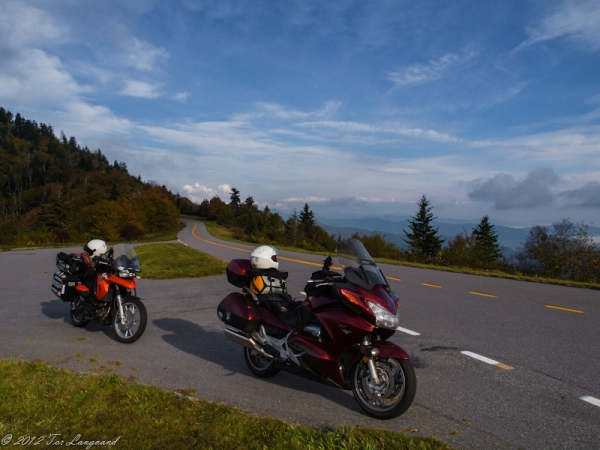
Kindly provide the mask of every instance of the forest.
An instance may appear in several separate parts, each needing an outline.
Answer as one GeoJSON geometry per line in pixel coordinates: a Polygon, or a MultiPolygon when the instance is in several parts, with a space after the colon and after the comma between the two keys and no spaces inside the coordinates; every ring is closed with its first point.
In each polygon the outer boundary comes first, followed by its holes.
{"type": "Polygon", "coordinates": [[[185,209],[192,208],[191,202],[169,192],[165,187],[142,181],[140,177],[130,175],[124,162],[115,161],[111,164],[99,148],[93,151],[86,147],[81,148],[75,137],[67,138],[62,132],[59,139],[55,134],[52,126],[26,119],[0,107],[0,246],[25,246],[72,242],[83,242],[91,238],[99,237],[108,241],[133,240],[146,236],[150,236],[172,229],[178,225],[180,213],[178,205],[185,209]]]}

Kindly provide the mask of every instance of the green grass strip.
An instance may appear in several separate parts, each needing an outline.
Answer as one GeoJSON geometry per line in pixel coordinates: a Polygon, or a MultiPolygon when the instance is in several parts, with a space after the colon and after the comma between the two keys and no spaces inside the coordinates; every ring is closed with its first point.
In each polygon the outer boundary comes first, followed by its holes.
{"type": "Polygon", "coordinates": [[[199,277],[225,274],[227,263],[220,259],[181,244],[170,243],[166,244],[148,244],[137,246],[136,249],[142,270],[141,275],[143,278],[159,280],[179,278],[199,277]]]}
{"type": "MultiPolygon", "coordinates": [[[[351,427],[343,427],[328,431],[315,430],[304,426],[288,424],[276,419],[256,417],[227,406],[181,396],[163,389],[127,382],[117,375],[101,376],[74,373],[49,367],[43,364],[4,359],[0,364],[0,435],[5,445],[13,446],[21,436],[44,438],[39,445],[45,446],[55,433],[54,442],[63,441],[63,447],[69,442],[116,442],[115,446],[95,445],[90,448],[147,449],[304,449],[378,449],[445,450],[451,447],[432,438],[415,438],[389,431],[351,427]],[[10,442],[5,441],[10,434],[10,442]]],[[[72,448],[87,448],[84,444],[72,448]]]]}

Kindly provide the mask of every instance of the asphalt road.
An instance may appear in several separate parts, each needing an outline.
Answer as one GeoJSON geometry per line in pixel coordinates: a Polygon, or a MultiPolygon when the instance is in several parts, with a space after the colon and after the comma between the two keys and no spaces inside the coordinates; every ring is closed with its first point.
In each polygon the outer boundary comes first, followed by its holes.
{"type": "MultiPolygon", "coordinates": [[[[268,380],[255,378],[245,366],[241,347],[223,337],[223,325],[216,316],[216,306],[227,293],[236,290],[224,276],[166,281],[140,280],[137,291],[147,307],[149,319],[145,335],[133,345],[120,344],[113,338],[111,328],[91,324],[83,330],[70,325],[68,305],[49,292],[57,249],[0,252],[0,357],[43,361],[73,370],[134,376],[138,381],[171,389],[194,389],[196,396],[232,405],[251,413],[324,428],[341,425],[357,425],[382,428],[418,435],[433,435],[458,448],[600,449],[600,291],[587,290],[387,265],[380,265],[402,302],[401,330],[390,339],[412,353],[418,379],[416,402],[402,417],[384,422],[365,416],[350,393],[316,383],[283,372],[268,380]]],[[[191,223],[178,235],[182,243],[227,260],[247,257],[252,247],[218,241],[208,235],[202,225],[191,223]]],[[[280,251],[280,269],[289,271],[288,291],[298,297],[310,274],[324,257],[280,251]]]]}

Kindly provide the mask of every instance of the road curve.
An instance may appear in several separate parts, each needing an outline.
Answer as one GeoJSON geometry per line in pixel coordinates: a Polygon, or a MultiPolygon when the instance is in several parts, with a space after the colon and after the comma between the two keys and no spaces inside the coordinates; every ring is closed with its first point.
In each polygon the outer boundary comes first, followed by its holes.
{"type": "MultiPolygon", "coordinates": [[[[0,252],[0,357],[44,360],[53,365],[79,371],[132,375],[142,382],[172,389],[195,389],[197,396],[239,407],[245,411],[314,426],[360,425],[435,436],[459,448],[600,449],[600,317],[600,294],[595,291],[387,265],[380,265],[402,301],[401,330],[391,338],[412,354],[418,377],[418,391],[413,407],[399,418],[383,422],[364,415],[349,393],[283,373],[269,380],[256,379],[245,366],[241,348],[223,337],[222,326],[216,315],[216,305],[225,294],[236,289],[228,284],[224,276],[166,281],[140,280],[138,293],[148,307],[149,321],[145,335],[134,345],[122,345],[112,337],[110,329],[92,324],[81,330],[70,325],[68,306],[49,292],[57,249],[0,252]]],[[[253,247],[220,241],[211,237],[200,222],[186,221],[188,226],[177,237],[183,243],[226,260],[247,257],[253,247]]],[[[288,287],[292,295],[299,297],[305,282],[324,257],[280,251],[281,268],[290,272],[288,287]]]]}

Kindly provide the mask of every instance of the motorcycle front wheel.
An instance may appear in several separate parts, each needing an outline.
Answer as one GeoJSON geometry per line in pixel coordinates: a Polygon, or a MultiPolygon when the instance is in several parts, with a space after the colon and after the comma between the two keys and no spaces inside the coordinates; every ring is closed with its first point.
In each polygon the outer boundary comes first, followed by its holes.
{"type": "Polygon", "coordinates": [[[90,319],[84,317],[84,315],[82,311],[77,312],[76,310],[79,305],[83,303],[83,299],[81,297],[77,297],[72,303],[71,301],[70,315],[72,323],[75,327],[82,328],[86,326],[90,321],[90,319]]]}
{"type": "Polygon", "coordinates": [[[380,383],[378,385],[371,375],[368,365],[359,360],[353,368],[351,377],[352,389],[355,398],[362,409],[372,416],[381,419],[390,419],[401,415],[412,405],[416,392],[416,376],[411,361],[393,358],[381,358],[374,361],[380,383]]]}
{"type": "Polygon", "coordinates": [[[144,305],[139,299],[133,298],[126,298],[122,300],[122,306],[124,318],[124,323],[121,323],[121,317],[119,309],[117,307],[113,316],[113,329],[116,339],[122,343],[132,343],[138,340],[142,335],[146,327],[147,321],[147,313],[144,305]]]}
{"type": "Polygon", "coordinates": [[[273,376],[277,374],[280,370],[279,368],[275,367],[274,360],[266,358],[259,352],[244,346],[244,356],[246,363],[248,367],[253,373],[259,377],[264,378],[268,378],[273,376]]]}

